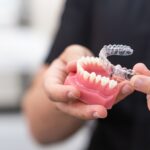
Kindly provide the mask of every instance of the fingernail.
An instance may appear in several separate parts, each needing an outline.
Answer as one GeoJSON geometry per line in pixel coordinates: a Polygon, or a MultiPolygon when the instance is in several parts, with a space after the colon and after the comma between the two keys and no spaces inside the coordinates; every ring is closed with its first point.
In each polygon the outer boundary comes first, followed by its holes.
{"type": "Polygon", "coordinates": [[[97,118],[101,118],[100,117],[98,113],[99,112],[94,112],[93,115],[93,117],[97,119],[97,118]]]}
{"type": "Polygon", "coordinates": [[[77,97],[74,93],[70,92],[68,94],[68,98],[71,99],[79,99],[79,97],[77,97]]]}
{"type": "Polygon", "coordinates": [[[122,89],[122,94],[125,95],[126,95],[132,92],[132,90],[131,86],[127,85],[125,85],[122,89]]]}

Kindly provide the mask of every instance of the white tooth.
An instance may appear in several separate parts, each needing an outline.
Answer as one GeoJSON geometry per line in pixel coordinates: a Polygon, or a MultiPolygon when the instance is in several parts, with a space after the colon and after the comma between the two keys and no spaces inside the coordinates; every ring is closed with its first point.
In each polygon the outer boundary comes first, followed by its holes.
{"type": "Polygon", "coordinates": [[[81,63],[77,63],[77,69],[80,74],[83,74],[84,71],[81,65],[79,64],[81,63]]]}
{"type": "Polygon", "coordinates": [[[87,65],[87,61],[88,60],[84,59],[83,64],[87,65]]]}
{"type": "Polygon", "coordinates": [[[111,80],[109,83],[109,88],[112,89],[117,86],[117,82],[115,80],[111,80]]]}
{"type": "Polygon", "coordinates": [[[88,64],[88,60],[86,56],[84,60],[83,59],[83,64],[87,65],[88,64]]]}
{"type": "Polygon", "coordinates": [[[87,56],[86,60],[88,65],[89,63],[90,65],[91,59],[91,57],[87,56]]]}
{"type": "Polygon", "coordinates": [[[87,80],[89,76],[89,73],[86,71],[84,71],[83,76],[84,79],[87,80]]]}
{"type": "Polygon", "coordinates": [[[77,69],[80,65],[80,61],[78,59],[77,65],[77,69]]]}
{"type": "Polygon", "coordinates": [[[97,75],[96,78],[95,82],[98,83],[101,79],[101,75],[97,75]]]}
{"type": "Polygon", "coordinates": [[[97,73],[93,72],[90,74],[95,78],[96,78],[96,74],[97,73]]]}
{"type": "Polygon", "coordinates": [[[77,69],[80,69],[81,67],[80,63],[79,62],[78,60],[77,65],[77,69]]]}
{"type": "Polygon", "coordinates": [[[102,66],[102,62],[101,59],[97,58],[97,61],[96,62],[98,66],[102,66]]]}
{"type": "Polygon", "coordinates": [[[93,57],[91,57],[91,63],[94,64],[95,64],[95,58],[93,57]]]}
{"type": "Polygon", "coordinates": [[[77,65],[77,70],[79,73],[80,69],[80,65],[78,60],[77,65]]]}
{"type": "Polygon", "coordinates": [[[93,71],[90,75],[90,81],[93,82],[95,80],[96,76],[96,75],[93,71]]]}
{"type": "Polygon", "coordinates": [[[103,63],[101,59],[99,59],[99,61],[98,65],[102,66],[103,63]]]}
{"type": "Polygon", "coordinates": [[[86,66],[87,62],[87,57],[82,56],[79,60],[78,63],[79,61],[80,65],[85,64],[86,66]]]}
{"type": "Polygon", "coordinates": [[[83,74],[84,72],[83,68],[80,68],[80,73],[83,74]]]}
{"type": "Polygon", "coordinates": [[[99,65],[99,58],[96,58],[96,64],[99,65]]]}
{"type": "Polygon", "coordinates": [[[81,66],[84,62],[85,58],[86,57],[81,57],[78,62],[81,66]]]}
{"type": "Polygon", "coordinates": [[[97,62],[96,58],[94,58],[93,63],[96,64],[97,64],[97,62]]]}
{"type": "Polygon", "coordinates": [[[81,76],[84,72],[82,68],[79,69],[79,74],[81,74],[81,76]]]}
{"type": "Polygon", "coordinates": [[[105,77],[102,77],[101,80],[101,85],[104,86],[109,82],[109,78],[105,77]]]}

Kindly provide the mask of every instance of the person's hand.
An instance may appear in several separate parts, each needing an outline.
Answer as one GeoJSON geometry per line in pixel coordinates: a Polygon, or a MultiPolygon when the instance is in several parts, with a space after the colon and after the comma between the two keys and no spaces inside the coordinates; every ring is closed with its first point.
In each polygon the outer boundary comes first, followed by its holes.
{"type": "Polygon", "coordinates": [[[131,78],[131,83],[135,89],[136,90],[142,92],[146,94],[147,102],[149,110],[150,110],[150,71],[144,64],[140,63],[139,63],[135,65],[133,69],[138,73],[136,74],[140,74],[138,75],[136,75],[131,78]]]}
{"type": "MultiPolygon", "coordinates": [[[[68,74],[68,72],[76,70],[76,60],[83,56],[92,56],[92,54],[89,50],[84,47],[77,45],[72,45],[74,46],[69,46],[61,55],[60,57],[53,61],[53,62],[50,66],[45,77],[45,82],[44,86],[47,94],[50,100],[56,107],[56,108],[65,113],[78,118],[81,119],[86,119],[84,120],[99,118],[104,118],[107,116],[107,112],[106,108],[100,105],[89,105],[82,103],[84,102],[79,101],[80,97],[80,91],[74,87],[70,85],[64,85],[64,81],[66,77],[68,74]]],[[[129,94],[133,92],[133,90],[130,85],[128,81],[124,81],[119,85],[121,90],[117,100],[117,102],[129,95],[129,94]]]]}

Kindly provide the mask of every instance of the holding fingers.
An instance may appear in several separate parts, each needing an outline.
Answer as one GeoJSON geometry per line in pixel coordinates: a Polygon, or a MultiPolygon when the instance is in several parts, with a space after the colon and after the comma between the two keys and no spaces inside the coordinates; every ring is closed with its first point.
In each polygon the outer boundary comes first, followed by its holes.
{"type": "Polygon", "coordinates": [[[144,64],[140,63],[138,64],[136,64],[133,69],[138,73],[136,74],[140,73],[138,74],[140,75],[136,75],[131,78],[131,81],[130,81],[134,88],[136,90],[140,92],[142,92],[146,94],[147,101],[149,110],[150,108],[150,71],[144,64]]]}
{"type": "Polygon", "coordinates": [[[86,120],[100,118],[105,118],[107,115],[107,111],[105,107],[98,105],[89,105],[85,104],[79,100],[80,98],[80,91],[76,88],[70,85],[64,85],[64,82],[67,76],[68,72],[75,70],[76,70],[76,60],[81,57],[84,56],[92,56],[92,54],[89,50],[84,47],[76,45],[68,47],[63,53],[62,53],[60,57],[55,60],[51,65],[48,70],[45,77],[44,87],[46,92],[49,99],[56,107],[56,108],[69,115],[73,116],[77,118],[86,120]]]}
{"type": "MultiPolygon", "coordinates": [[[[74,86],[68,85],[64,85],[64,82],[69,72],[72,71],[70,72],[76,71],[76,61],[83,56],[92,56],[92,54],[89,50],[84,47],[78,45],[74,45],[69,47],[56,59],[53,62],[50,66],[46,74],[44,84],[45,90],[49,99],[56,107],[56,108],[69,115],[73,116],[77,118],[86,120],[100,118],[105,118],[107,115],[107,110],[104,106],[98,105],[89,105],[84,103],[80,101],[80,91],[76,88],[74,86]]],[[[129,82],[124,82],[119,85],[119,89],[120,89],[118,97],[116,101],[117,102],[123,99],[127,96],[133,92],[133,90],[130,85],[129,82]]]]}
{"type": "Polygon", "coordinates": [[[70,100],[74,100],[80,97],[80,92],[75,88],[71,86],[64,86],[63,84],[65,77],[66,79],[67,73],[65,69],[66,65],[61,61],[58,59],[52,63],[50,68],[49,68],[45,77],[45,84],[44,82],[45,89],[47,93],[48,97],[54,101],[66,102],[70,100]]]}

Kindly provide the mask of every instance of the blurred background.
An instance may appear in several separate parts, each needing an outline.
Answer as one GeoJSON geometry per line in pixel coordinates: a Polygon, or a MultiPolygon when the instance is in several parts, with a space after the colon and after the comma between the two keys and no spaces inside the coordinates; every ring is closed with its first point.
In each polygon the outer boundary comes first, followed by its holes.
{"type": "Polygon", "coordinates": [[[29,132],[24,118],[21,112],[20,105],[22,98],[22,96],[26,89],[29,85],[34,75],[42,63],[47,54],[50,49],[54,37],[59,26],[60,19],[64,8],[65,0],[0,0],[0,66],[0,150],[43,150],[47,149],[52,150],[71,150],[83,150],[85,146],[89,139],[90,135],[89,128],[91,128],[91,123],[81,129],[76,135],[74,135],[69,139],[63,142],[54,145],[42,146],[37,143],[32,138],[29,132]]]}

